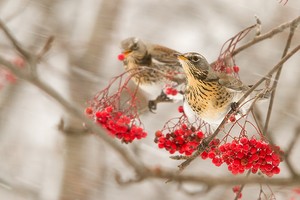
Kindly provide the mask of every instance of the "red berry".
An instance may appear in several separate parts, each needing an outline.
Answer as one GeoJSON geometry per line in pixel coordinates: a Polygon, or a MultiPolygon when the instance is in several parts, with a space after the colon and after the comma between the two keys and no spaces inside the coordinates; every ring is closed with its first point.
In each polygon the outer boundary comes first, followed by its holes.
{"type": "Polygon", "coordinates": [[[179,114],[180,113],[184,113],[184,111],[183,106],[179,106],[178,109],[179,114]]]}
{"type": "Polygon", "coordinates": [[[93,109],[91,107],[87,107],[85,110],[85,113],[89,115],[93,113],[93,109]]]}
{"type": "Polygon", "coordinates": [[[278,167],[274,167],[271,172],[274,174],[279,174],[280,172],[280,168],[278,167]]]}
{"type": "Polygon", "coordinates": [[[253,138],[249,140],[250,145],[252,146],[256,146],[257,141],[255,140],[257,139],[253,138]]]}
{"type": "Polygon", "coordinates": [[[173,96],[177,95],[178,91],[175,89],[173,89],[171,93],[172,96],[173,94],[173,96]]]}
{"type": "Polygon", "coordinates": [[[272,162],[273,159],[272,158],[270,155],[266,155],[265,158],[266,162],[272,162]]]}
{"type": "Polygon", "coordinates": [[[236,121],[236,119],[235,115],[231,115],[229,118],[230,122],[232,122],[232,123],[236,121]]]}
{"type": "Polygon", "coordinates": [[[236,193],[240,190],[240,186],[234,186],[232,189],[234,193],[236,193]]]}
{"type": "Polygon", "coordinates": [[[166,93],[167,95],[171,95],[172,93],[172,88],[166,88],[165,94],[166,93]]]}
{"type": "Polygon", "coordinates": [[[118,60],[123,61],[125,59],[125,55],[123,54],[119,54],[118,56],[118,60]]]}
{"type": "Polygon", "coordinates": [[[204,137],[204,135],[202,131],[200,131],[197,133],[197,137],[200,139],[203,139],[204,137]]]}
{"type": "Polygon", "coordinates": [[[242,159],[244,157],[244,153],[240,152],[239,151],[236,155],[237,158],[242,159]]]}
{"type": "Polygon", "coordinates": [[[235,65],[234,67],[233,65],[233,71],[236,73],[238,73],[240,69],[239,67],[235,65]]]}
{"type": "Polygon", "coordinates": [[[157,137],[161,137],[162,136],[162,132],[158,130],[157,132],[156,130],[155,136],[157,137]]]}
{"type": "Polygon", "coordinates": [[[205,151],[201,153],[201,158],[203,159],[207,159],[208,155],[209,154],[205,151]]]}
{"type": "Polygon", "coordinates": [[[230,67],[226,67],[225,72],[228,74],[232,73],[232,69],[230,67]]]}
{"type": "Polygon", "coordinates": [[[105,108],[105,111],[109,113],[113,111],[113,107],[111,106],[109,106],[105,108]]]}
{"type": "Polygon", "coordinates": [[[244,137],[240,139],[240,143],[244,144],[248,143],[248,138],[246,137],[244,137]]]}
{"type": "Polygon", "coordinates": [[[98,118],[102,117],[102,113],[103,112],[99,111],[95,113],[95,116],[98,118]]]}
{"type": "Polygon", "coordinates": [[[216,156],[215,152],[211,151],[208,153],[208,157],[212,159],[216,156]]]}
{"type": "Polygon", "coordinates": [[[252,147],[251,146],[250,151],[251,154],[255,154],[257,151],[258,150],[254,147],[252,147]]]}

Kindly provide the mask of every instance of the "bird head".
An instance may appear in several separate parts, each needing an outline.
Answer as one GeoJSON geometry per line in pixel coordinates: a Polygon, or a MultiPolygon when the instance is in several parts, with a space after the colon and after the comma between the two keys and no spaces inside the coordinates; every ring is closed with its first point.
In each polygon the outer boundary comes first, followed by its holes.
{"type": "Polygon", "coordinates": [[[137,58],[143,58],[147,53],[147,48],[145,43],[138,38],[134,37],[131,37],[126,39],[121,42],[121,46],[123,53],[126,59],[127,56],[131,56],[137,58]]]}
{"type": "Polygon", "coordinates": [[[201,54],[193,52],[189,52],[189,53],[182,54],[178,54],[177,57],[179,61],[182,66],[185,73],[187,77],[188,78],[205,79],[210,69],[210,66],[206,59],[201,54]]]}

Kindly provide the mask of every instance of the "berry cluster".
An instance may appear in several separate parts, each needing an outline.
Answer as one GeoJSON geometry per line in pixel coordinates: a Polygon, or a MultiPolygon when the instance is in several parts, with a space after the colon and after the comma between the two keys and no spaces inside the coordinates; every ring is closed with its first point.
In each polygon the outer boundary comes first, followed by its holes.
{"type": "Polygon", "coordinates": [[[179,152],[180,154],[191,155],[196,149],[204,137],[204,135],[202,131],[198,131],[193,127],[189,128],[186,124],[182,124],[180,127],[175,129],[175,130],[164,135],[162,131],[157,131],[155,135],[155,143],[157,143],[159,148],[164,148],[172,154],[176,152],[179,152]]]}
{"type": "Polygon", "coordinates": [[[170,87],[169,87],[165,89],[165,94],[169,95],[176,96],[178,93],[177,89],[170,87]]]}
{"type": "Polygon", "coordinates": [[[263,173],[270,177],[281,172],[278,166],[281,161],[279,153],[280,149],[279,147],[273,147],[269,144],[263,141],[253,138],[249,140],[247,137],[243,137],[238,140],[234,140],[230,143],[223,144],[215,148],[211,148],[207,153],[209,158],[211,158],[213,163],[217,166],[219,166],[225,162],[228,166],[228,170],[235,174],[244,173],[245,170],[251,169],[252,173],[256,173],[259,169],[263,173]]]}
{"type": "Polygon", "coordinates": [[[135,139],[139,139],[144,138],[148,135],[147,134],[141,127],[137,126],[133,118],[128,115],[127,115],[120,111],[116,111],[112,106],[108,106],[101,110],[99,110],[94,112],[93,108],[90,107],[86,108],[86,109],[85,113],[94,118],[97,123],[98,123],[107,130],[112,136],[116,137],[121,140],[125,143],[130,143],[135,139]]]}

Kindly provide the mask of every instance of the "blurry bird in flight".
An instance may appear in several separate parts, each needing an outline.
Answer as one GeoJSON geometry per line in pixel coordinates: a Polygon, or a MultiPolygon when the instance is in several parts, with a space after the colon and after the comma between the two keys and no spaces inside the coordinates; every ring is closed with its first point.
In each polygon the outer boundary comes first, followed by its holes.
{"type": "Polygon", "coordinates": [[[140,88],[146,92],[149,97],[156,97],[156,100],[151,99],[148,103],[149,111],[155,110],[157,103],[162,102],[169,102],[173,99],[181,99],[183,98],[182,94],[171,96],[167,96],[163,90],[166,84],[168,84],[175,88],[185,82],[185,78],[183,70],[175,54],[178,54],[178,52],[169,48],[159,45],[145,42],[135,37],[131,37],[126,39],[121,42],[122,52],[124,56],[123,65],[124,63],[125,70],[133,76],[132,79],[140,88]]]}
{"type": "Polygon", "coordinates": [[[187,84],[184,96],[185,98],[184,107],[184,111],[190,121],[193,121],[197,115],[203,120],[213,126],[219,125],[231,108],[236,109],[236,104],[248,89],[250,88],[245,85],[238,79],[232,76],[222,73],[215,72],[204,57],[200,54],[191,52],[192,53],[179,54],[177,55],[185,73],[187,80],[187,84]]]}

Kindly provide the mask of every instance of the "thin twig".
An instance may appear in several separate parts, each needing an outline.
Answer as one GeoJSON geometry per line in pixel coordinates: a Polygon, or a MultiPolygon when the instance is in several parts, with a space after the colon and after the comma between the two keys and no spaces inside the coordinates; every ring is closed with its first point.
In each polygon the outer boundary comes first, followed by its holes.
{"type": "Polygon", "coordinates": [[[233,51],[232,56],[234,56],[246,49],[258,43],[263,40],[270,38],[279,33],[283,31],[287,28],[291,27],[292,25],[296,25],[300,23],[300,16],[298,16],[298,17],[289,22],[281,24],[281,25],[264,34],[260,35],[256,37],[251,41],[241,46],[233,51]]]}
{"type": "Polygon", "coordinates": [[[37,57],[37,60],[39,60],[49,51],[52,46],[54,40],[54,36],[50,36],[47,40],[41,51],[38,53],[36,57],[37,57]]]}
{"type": "MultiPolygon", "coordinates": [[[[275,95],[278,83],[281,73],[283,65],[278,69],[278,70],[275,76],[275,80],[273,82],[273,91],[272,91],[270,100],[268,109],[265,123],[263,131],[266,135],[268,133],[268,129],[271,116],[272,112],[273,105],[274,103],[275,95]]],[[[288,38],[283,52],[282,57],[284,57],[288,52],[289,47],[290,49],[291,42],[294,35],[294,32],[297,26],[297,24],[296,23],[292,23],[290,27],[290,30],[288,38]]]]}

